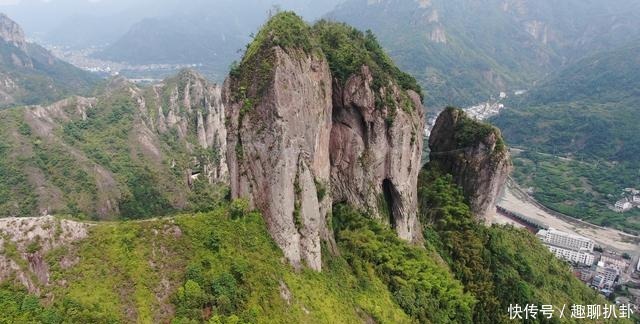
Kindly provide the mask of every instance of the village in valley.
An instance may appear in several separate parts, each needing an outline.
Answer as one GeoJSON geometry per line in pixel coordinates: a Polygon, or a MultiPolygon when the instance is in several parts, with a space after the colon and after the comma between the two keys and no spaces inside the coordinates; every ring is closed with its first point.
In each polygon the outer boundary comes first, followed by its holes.
{"type": "Polygon", "coordinates": [[[621,254],[606,250],[596,245],[594,241],[582,236],[557,230],[553,228],[539,230],[536,235],[549,250],[558,258],[566,261],[571,264],[574,275],[591,287],[599,291],[604,295],[608,297],[612,295],[616,304],[632,305],[636,311],[640,309],[640,261],[632,260],[632,256],[626,253],[621,254]]]}
{"type": "MultiPolygon", "coordinates": [[[[549,249],[555,257],[566,262],[573,272],[574,276],[615,303],[621,305],[631,305],[631,309],[635,312],[640,311],[640,258],[637,247],[639,242],[637,237],[611,229],[600,227],[565,216],[545,208],[530,197],[525,190],[511,181],[507,185],[497,204],[496,217],[493,222],[497,224],[507,224],[526,229],[535,234],[544,246],[549,249]]],[[[630,202],[639,193],[634,189],[625,191],[630,202]]]]}

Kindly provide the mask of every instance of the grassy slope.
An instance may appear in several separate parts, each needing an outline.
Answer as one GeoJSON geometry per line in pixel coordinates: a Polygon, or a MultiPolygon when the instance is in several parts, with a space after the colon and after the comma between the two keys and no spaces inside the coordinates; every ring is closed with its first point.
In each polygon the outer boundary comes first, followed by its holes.
{"type": "Polygon", "coordinates": [[[531,233],[523,229],[496,225],[486,227],[478,223],[470,212],[461,191],[452,181],[451,177],[428,167],[420,174],[419,187],[420,203],[426,241],[435,247],[438,252],[449,265],[454,276],[464,283],[465,287],[478,301],[473,313],[473,323],[488,323],[509,322],[507,310],[510,304],[551,304],[557,306],[578,304],[582,305],[607,303],[604,299],[573,276],[567,264],[559,260],[531,233]]]}
{"type": "MultiPolygon", "coordinates": [[[[393,231],[368,219],[358,212],[345,206],[336,206],[333,219],[340,256],[332,255],[325,249],[322,274],[307,270],[296,272],[286,262],[266,230],[264,222],[258,213],[248,212],[244,202],[236,201],[210,212],[142,221],[94,224],[87,239],[48,252],[44,257],[50,268],[52,286],[42,287],[42,299],[27,294],[9,283],[0,286],[0,322],[31,321],[50,323],[110,323],[126,321],[150,322],[197,323],[208,320],[212,323],[355,323],[372,319],[380,323],[411,323],[416,321],[438,323],[489,323],[508,322],[506,308],[511,303],[559,304],[604,304],[606,302],[572,276],[566,265],[559,261],[528,232],[501,226],[486,228],[474,222],[460,192],[447,177],[422,173],[420,190],[425,234],[425,248],[411,246],[397,238],[393,231]]],[[[19,255],[9,244],[5,244],[3,253],[17,259],[19,255]]],[[[24,270],[27,265],[26,261],[19,261],[24,270]]]]}
{"type": "MultiPolygon", "coordinates": [[[[172,309],[177,309],[179,322],[199,319],[210,311],[226,320],[234,315],[246,322],[267,322],[290,323],[294,322],[335,323],[360,322],[365,315],[389,323],[410,323],[408,316],[393,302],[392,297],[381,280],[375,276],[357,277],[342,257],[327,257],[324,264],[325,271],[321,273],[305,270],[297,274],[283,260],[283,256],[271,239],[259,214],[246,212],[233,221],[229,208],[221,208],[209,213],[177,216],[171,219],[118,223],[102,223],[93,227],[89,238],[70,247],[50,252],[45,259],[52,265],[52,279],[66,284],[44,289],[53,295],[54,303],[46,308],[71,322],[110,322],[128,320],[143,322],[157,322],[168,318],[172,309]],[[217,285],[226,288],[216,290],[211,299],[202,299],[187,288],[197,281],[204,294],[217,285]],[[59,261],[64,257],[79,257],[79,263],[68,269],[60,268],[59,261]],[[281,283],[285,284],[292,296],[289,303],[280,296],[281,283]],[[199,310],[202,305],[207,311],[203,312],[199,310]]],[[[15,301],[20,300],[20,294],[5,286],[0,294],[0,303],[15,312],[4,312],[0,318],[11,321],[27,314],[15,301]]],[[[44,312],[40,309],[33,312],[36,317],[44,312]]]]}

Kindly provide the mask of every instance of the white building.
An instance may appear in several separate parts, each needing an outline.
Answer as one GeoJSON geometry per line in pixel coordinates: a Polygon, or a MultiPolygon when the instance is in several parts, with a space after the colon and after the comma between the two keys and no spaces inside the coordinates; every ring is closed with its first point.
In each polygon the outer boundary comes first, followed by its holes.
{"type": "Polygon", "coordinates": [[[634,197],[633,195],[632,202],[635,203],[640,203],[640,195],[635,195],[634,197]]]}
{"type": "Polygon", "coordinates": [[[627,199],[624,199],[617,201],[614,207],[615,207],[615,210],[619,212],[622,212],[630,210],[633,206],[627,199]]]}
{"type": "Polygon", "coordinates": [[[606,254],[602,254],[599,264],[601,263],[605,266],[609,268],[614,268],[618,270],[620,272],[624,272],[627,267],[629,266],[629,262],[620,256],[618,255],[614,255],[607,253],[606,254]]]}
{"type": "Polygon", "coordinates": [[[595,245],[594,241],[585,237],[569,233],[564,232],[551,228],[547,230],[540,230],[537,235],[544,243],[555,246],[573,250],[578,251],[585,250],[588,252],[592,252],[595,245]]]}
{"type": "Polygon", "coordinates": [[[547,245],[550,251],[555,254],[559,258],[568,261],[585,265],[592,266],[595,260],[595,256],[587,250],[585,249],[580,250],[576,250],[568,249],[552,245],[547,245]]]}
{"type": "Polygon", "coordinates": [[[596,272],[604,278],[604,282],[606,286],[612,287],[616,279],[620,274],[620,271],[616,268],[609,265],[605,264],[601,261],[597,264],[596,272]]]}

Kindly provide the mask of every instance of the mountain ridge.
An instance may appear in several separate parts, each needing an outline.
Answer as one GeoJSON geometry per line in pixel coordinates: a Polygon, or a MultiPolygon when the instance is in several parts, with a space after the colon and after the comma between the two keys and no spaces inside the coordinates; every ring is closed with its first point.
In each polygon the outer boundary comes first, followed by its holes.
{"type": "MultiPolygon", "coordinates": [[[[71,200],[61,209],[80,218],[84,207],[94,211],[96,202],[113,212],[103,218],[149,218],[142,221],[80,222],[53,217],[0,219],[0,307],[0,320],[57,323],[117,322],[238,323],[270,322],[353,323],[507,323],[509,304],[606,304],[605,300],[583,284],[529,232],[509,226],[483,226],[468,203],[479,195],[492,196],[480,185],[457,187],[454,177],[473,178],[455,168],[447,169],[447,161],[421,166],[424,113],[417,81],[394,66],[373,35],[343,24],[323,22],[310,26],[294,13],[282,11],[265,24],[221,88],[211,84],[198,74],[187,70],[161,83],[142,88],[117,77],[108,81],[95,99],[75,97],[55,105],[14,108],[0,112],[1,136],[10,140],[0,143],[0,209],[20,213],[21,201],[37,209],[43,199],[27,195],[35,189],[71,200]],[[40,185],[24,188],[37,173],[40,185]],[[169,211],[185,214],[157,217],[169,211]]],[[[459,146],[472,145],[474,149],[456,156],[452,166],[470,160],[486,174],[502,174],[504,170],[485,167],[509,159],[499,131],[451,109],[462,125],[437,127],[432,136],[459,146]]]]}
{"type": "Polygon", "coordinates": [[[12,106],[52,102],[71,94],[88,94],[98,84],[99,78],[56,58],[50,53],[39,45],[27,42],[21,27],[4,14],[0,14],[0,65],[2,69],[0,73],[0,109],[12,106]]]}

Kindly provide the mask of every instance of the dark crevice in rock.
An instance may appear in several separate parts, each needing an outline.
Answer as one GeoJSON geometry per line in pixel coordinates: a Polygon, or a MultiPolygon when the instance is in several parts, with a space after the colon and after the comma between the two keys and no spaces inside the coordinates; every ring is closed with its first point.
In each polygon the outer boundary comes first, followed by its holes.
{"type": "Polygon", "coordinates": [[[388,209],[389,213],[389,223],[393,228],[397,228],[397,219],[402,218],[401,196],[397,189],[392,182],[388,179],[384,179],[382,185],[383,193],[386,205],[388,209]]]}

